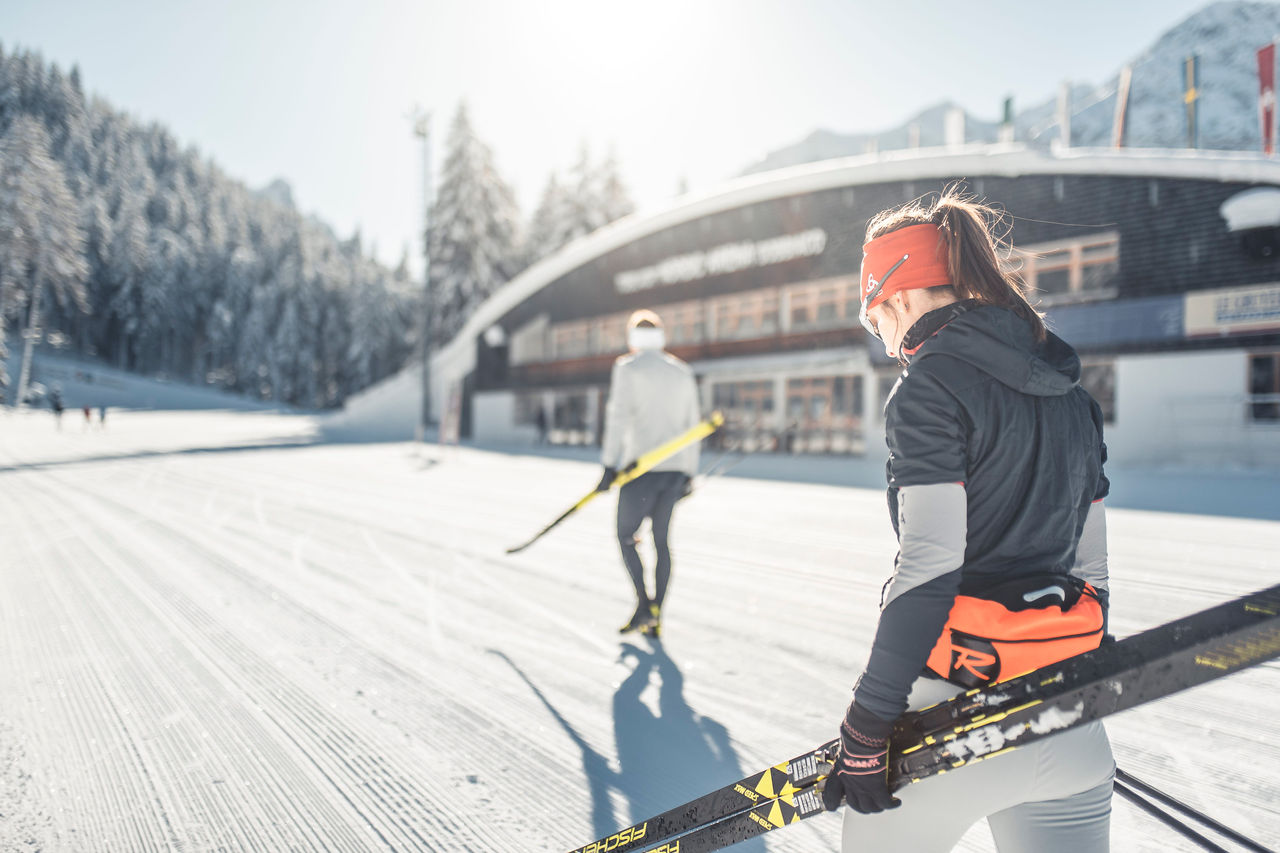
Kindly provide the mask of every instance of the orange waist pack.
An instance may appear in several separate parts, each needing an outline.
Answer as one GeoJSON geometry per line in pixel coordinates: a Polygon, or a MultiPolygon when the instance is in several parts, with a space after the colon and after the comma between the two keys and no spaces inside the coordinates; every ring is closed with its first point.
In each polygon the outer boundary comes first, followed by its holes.
{"type": "Polygon", "coordinates": [[[1103,635],[1103,610],[1097,593],[1091,585],[1071,576],[1039,574],[991,586],[974,595],[958,594],[941,634],[928,659],[925,667],[948,681],[967,688],[980,687],[1002,681],[1098,647],[1103,635]]]}

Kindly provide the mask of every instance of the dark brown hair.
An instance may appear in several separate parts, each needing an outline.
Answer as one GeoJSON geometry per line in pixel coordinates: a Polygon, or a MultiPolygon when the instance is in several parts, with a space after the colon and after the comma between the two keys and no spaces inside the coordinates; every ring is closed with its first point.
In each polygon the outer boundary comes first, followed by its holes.
{"type": "Polygon", "coordinates": [[[926,197],[877,214],[867,225],[866,241],[905,227],[921,224],[934,224],[940,229],[948,244],[948,268],[957,297],[1007,308],[1028,322],[1037,341],[1044,341],[1046,334],[1043,315],[1035,309],[1027,298],[1025,286],[1015,273],[1001,265],[1001,253],[1008,255],[1007,247],[995,231],[1005,220],[1005,214],[961,192],[954,186],[949,186],[931,201],[926,197]]]}

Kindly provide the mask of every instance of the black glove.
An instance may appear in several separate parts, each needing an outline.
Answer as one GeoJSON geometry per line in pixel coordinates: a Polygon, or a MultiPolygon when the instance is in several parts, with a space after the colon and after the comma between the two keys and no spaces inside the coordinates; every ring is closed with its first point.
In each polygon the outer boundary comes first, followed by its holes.
{"type": "Polygon", "coordinates": [[[856,701],[850,705],[840,729],[841,746],[831,775],[827,778],[823,792],[824,807],[829,811],[835,811],[843,800],[858,813],[876,813],[899,806],[901,801],[892,796],[888,787],[888,740],[893,723],[884,721],[857,705],[856,701]]]}
{"type": "Polygon", "coordinates": [[[677,500],[685,498],[691,495],[693,491],[693,478],[686,475],[683,481],[679,497],[677,500]]]}
{"type": "Polygon", "coordinates": [[[597,492],[607,492],[610,488],[614,480],[618,476],[618,472],[616,468],[606,466],[601,479],[595,490],[597,492]]]}

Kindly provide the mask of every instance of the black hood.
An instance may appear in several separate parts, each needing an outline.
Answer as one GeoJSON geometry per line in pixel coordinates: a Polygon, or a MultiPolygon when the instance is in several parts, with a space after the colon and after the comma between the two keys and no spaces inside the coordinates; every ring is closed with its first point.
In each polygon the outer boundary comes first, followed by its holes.
{"type": "Polygon", "coordinates": [[[1065,395],[1079,382],[1081,371],[1080,360],[1072,347],[1049,331],[1044,342],[1036,342],[1029,324],[1008,309],[965,300],[929,312],[913,325],[904,338],[902,348],[913,365],[923,358],[947,355],[972,365],[1019,392],[1035,396],[1048,397],[1065,395]]]}

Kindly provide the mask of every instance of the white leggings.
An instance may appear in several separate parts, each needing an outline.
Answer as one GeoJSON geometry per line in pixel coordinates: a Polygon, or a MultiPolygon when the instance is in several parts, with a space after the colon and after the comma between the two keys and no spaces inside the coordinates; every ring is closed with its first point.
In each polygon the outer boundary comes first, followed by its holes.
{"type": "MultiPolygon", "coordinates": [[[[843,829],[843,853],[888,853],[892,851],[939,853],[950,850],[974,823],[986,816],[999,853],[1108,853],[1112,781],[1115,767],[1106,731],[1098,721],[959,769],[915,783],[895,793],[903,805],[878,814],[863,815],[846,808],[843,829]]],[[[963,690],[944,681],[921,678],[913,686],[908,708],[919,709],[944,700],[963,690]]]]}

